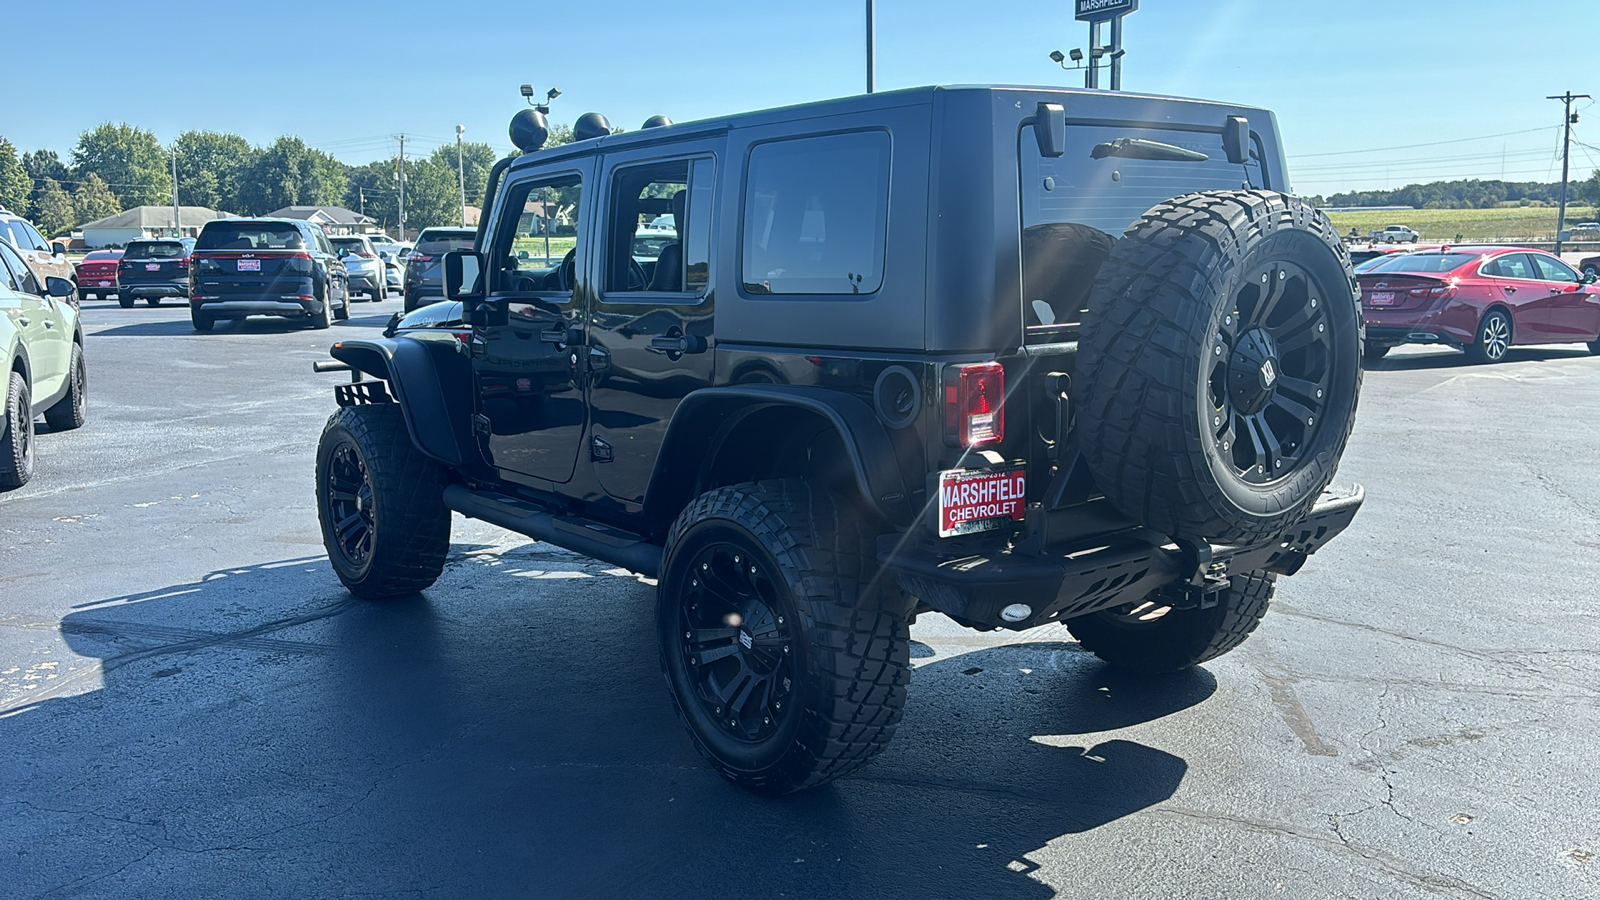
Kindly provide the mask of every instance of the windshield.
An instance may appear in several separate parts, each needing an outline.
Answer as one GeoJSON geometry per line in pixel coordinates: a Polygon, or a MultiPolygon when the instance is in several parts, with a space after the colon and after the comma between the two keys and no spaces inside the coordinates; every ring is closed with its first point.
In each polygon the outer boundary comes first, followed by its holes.
{"type": "Polygon", "coordinates": [[[304,239],[299,230],[291,224],[276,222],[229,221],[208,223],[199,236],[195,250],[261,250],[306,249],[304,239]]]}
{"type": "Polygon", "coordinates": [[[183,245],[176,241],[163,241],[161,242],[130,242],[125,251],[126,258],[133,259],[146,259],[177,258],[183,256],[185,251],[183,245]]]}
{"type": "Polygon", "coordinates": [[[1399,254],[1378,260],[1376,264],[1364,269],[1365,274],[1386,272],[1426,274],[1435,274],[1453,271],[1480,258],[1480,254],[1470,253],[1415,253],[1411,254],[1399,254]]]}

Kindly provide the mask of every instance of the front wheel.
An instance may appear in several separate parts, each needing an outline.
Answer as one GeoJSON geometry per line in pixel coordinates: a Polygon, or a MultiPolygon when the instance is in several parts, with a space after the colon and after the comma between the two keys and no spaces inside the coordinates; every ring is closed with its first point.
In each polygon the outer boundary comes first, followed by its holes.
{"type": "Polygon", "coordinates": [[[44,414],[46,421],[53,430],[61,431],[79,428],[86,422],[87,400],[87,377],[85,361],[81,346],[74,341],[71,352],[68,393],[48,409],[44,414]]]}
{"type": "Polygon", "coordinates": [[[1183,670],[1217,657],[1239,646],[1254,631],[1267,609],[1274,590],[1275,576],[1265,571],[1234,576],[1209,607],[1176,608],[1182,596],[1164,588],[1141,601],[1065,621],[1066,626],[1083,647],[1117,668],[1144,674],[1163,674],[1183,670]]]}
{"type": "Polygon", "coordinates": [[[340,408],[328,421],[319,443],[316,465],[316,489],[319,520],[330,562],[342,583],[355,595],[373,599],[412,594],[431,586],[442,573],[449,547],[450,514],[441,497],[447,480],[443,468],[414,448],[398,405],[386,404],[340,408]]]}
{"type": "Polygon", "coordinates": [[[135,297],[124,295],[119,293],[118,297],[119,305],[124,309],[132,309],[135,303],[135,297]]]}
{"type": "Polygon", "coordinates": [[[674,705],[700,753],[729,781],[758,793],[776,795],[818,785],[857,770],[885,748],[901,719],[909,676],[909,599],[887,579],[877,578],[872,536],[844,504],[803,479],[726,486],[701,495],[679,516],[669,532],[657,600],[657,623],[661,661],[674,705]]]}
{"type": "Polygon", "coordinates": [[[1505,312],[1497,309],[1487,314],[1480,324],[1477,334],[1477,340],[1464,349],[1470,360],[1477,363],[1496,363],[1504,360],[1510,347],[1513,333],[1511,320],[1505,312]]]}
{"type": "Polygon", "coordinates": [[[327,329],[331,327],[332,316],[330,308],[331,301],[325,295],[320,303],[319,308],[310,314],[310,324],[315,329],[327,329]]]}

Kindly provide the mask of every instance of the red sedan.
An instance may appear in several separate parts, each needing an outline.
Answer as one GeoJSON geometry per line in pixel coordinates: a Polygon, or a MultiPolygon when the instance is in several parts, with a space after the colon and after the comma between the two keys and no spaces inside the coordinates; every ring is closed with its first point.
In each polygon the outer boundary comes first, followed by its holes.
{"type": "Polygon", "coordinates": [[[86,300],[104,299],[117,291],[117,265],[124,252],[120,250],[101,250],[89,253],[75,267],[76,275],[81,297],[86,300]]]}
{"type": "Polygon", "coordinates": [[[1358,275],[1366,328],[1365,357],[1378,360],[1394,346],[1410,343],[1444,344],[1462,349],[1477,362],[1496,362],[1504,358],[1509,347],[1542,344],[1587,343],[1591,351],[1600,354],[1600,292],[1595,276],[1580,274],[1553,254],[1537,250],[1498,247],[1444,248],[1389,257],[1358,275]]]}

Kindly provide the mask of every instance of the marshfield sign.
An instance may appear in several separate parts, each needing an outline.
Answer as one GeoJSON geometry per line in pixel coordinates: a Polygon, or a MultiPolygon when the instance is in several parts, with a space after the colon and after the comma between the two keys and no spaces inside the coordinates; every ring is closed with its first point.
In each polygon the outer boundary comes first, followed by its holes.
{"type": "Polygon", "coordinates": [[[1100,21],[1112,19],[1136,11],[1138,7],[1138,0],[1075,0],[1076,19],[1080,21],[1100,21]]]}

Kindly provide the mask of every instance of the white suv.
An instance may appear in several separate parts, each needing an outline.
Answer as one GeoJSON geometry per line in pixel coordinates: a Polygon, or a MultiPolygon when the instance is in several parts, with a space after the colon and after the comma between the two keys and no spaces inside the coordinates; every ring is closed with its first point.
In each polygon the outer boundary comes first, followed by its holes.
{"type": "Polygon", "coordinates": [[[49,243],[30,222],[0,207],[0,241],[4,241],[14,249],[42,283],[48,277],[61,277],[73,283],[73,292],[68,299],[75,307],[78,302],[78,295],[75,268],[67,258],[65,245],[61,242],[49,243]]]}

